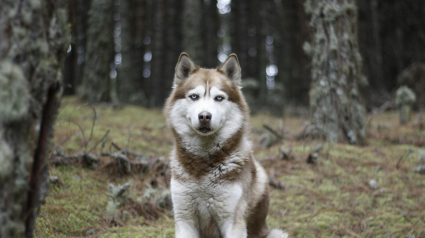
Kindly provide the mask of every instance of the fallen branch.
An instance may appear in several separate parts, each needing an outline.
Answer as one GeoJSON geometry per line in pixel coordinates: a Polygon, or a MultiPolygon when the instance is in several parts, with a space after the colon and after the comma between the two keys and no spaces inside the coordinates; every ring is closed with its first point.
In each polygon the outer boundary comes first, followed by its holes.
{"type": "Polygon", "coordinates": [[[403,158],[407,157],[412,153],[415,151],[413,149],[409,149],[407,152],[400,157],[396,165],[396,168],[398,171],[399,167],[399,166],[403,158]]]}
{"type": "Polygon", "coordinates": [[[105,142],[106,144],[106,140],[109,134],[110,130],[108,130],[105,134],[103,138],[96,143],[92,148],[93,149],[91,149],[86,153],[90,153],[92,151],[102,142],[102,147],[103,149],[105,142]]]}
{"type": "Polygon", "coordinates": [[[271,177],[269,177],[269,185],[275,188],[280,189],[285,189],[285,184],[282,182],[275,179],[271,177]]]}
{"type": "Polygon", "coordinates": [[[287,149],[289,150],[285,150],[282,148],[278,148],[279,151],[281,155],[281,159],[284,160],[290,160],[294,159],[294,156],[292,154],[292,148],[291,146],[287,149]]]}
{"type": "Polygon", "coordinates": [[[263,127],[268,131],[278,138],[280,140],[284,140],[284,136],[279,133],[272,128],[266,124],[263,124],[263,127]]]}
{"type": "Polygon", "coordinates": [[[308,138],[312,139],[317,138],[322,138],[325,134],[322,129],[315,125],[309,125],[308,123],[304,123],[303,127],[302,128],[302,132],[295,136],[297,137],[294,137],[298,140],[303,140],[308,138]]]}
{"type": "Polygon", "coordinates": [[[310,153],[308,157],[307,158],[306,163],[311,164],[318,165],[318,160],[317,162],[319,154],[314,152],[315,153],[310,153]]]}
{"type": "Polygon", "coordinates": [[[126,155],[121,152],[123,151],[118,151],[120,152],[109,153],[103,152],[102,151],[101,156],[107,156],[112,158],[115,159],[118,166],[125,174],[127,174],[131,173],[131,169],[130,162],[126,155]]]}
{"type": "Polygon", "coordinates": [[[275,179],[275,173],[274,169],[271,169],[269,175],[269,185],[275,188],[280,189],[285,189],[285,184],[282,182],[275,179]]]}
{"type": "Polygon", "coordinates": [[[142,153],[134,152],[126,150],[122,150],[118,145],[113,142],[111,142],[111,145],[116,149],[122,152],[122,153],[130,155],[141,158],[145,158],[147,157],[146,155],[142,153]]]}
{"type": "Polygon", "coordinates": [[[391,104],[392,103],[388,101],[386,102],[378,108],[376,108],[372,111],[371,115],[372,114],[368,119],[367,123],[366,124],[365,128],[368,128],[369,125],[373,117],[374,117],[382,113],[387,110],[387,109],[392,107],[391,104]]]}

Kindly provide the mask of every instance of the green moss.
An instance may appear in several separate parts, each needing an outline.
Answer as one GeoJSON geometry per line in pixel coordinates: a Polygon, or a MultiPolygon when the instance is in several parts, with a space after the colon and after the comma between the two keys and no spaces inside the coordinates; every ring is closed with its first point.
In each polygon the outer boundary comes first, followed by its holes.
{"type": "Polygon", "coordinates": [[[0,62],[0,119],[3,123],[7,123],[21,120],[27,115],[28,111],[29,101],[28,82],[25,77],[21,67],[8,60],[4,60],[0,62]]]}
{"type": "MultiPolygon", "coordinates": [[[[287,140],[268,149],[260,148],[257,133],[251,134],[254,144],[254,154],[256,158],[265,159],[278,156],[278,147],[291,147],[295,160],[279,161],[266,165],[266,171],[275,170],[275,177],[286,184],[286,190],[271,189],[271,196],[268,220],[269,227],[282,229],[289,232],[291,237],[351,237],[355,234],[360,237],[403,237],[407,234],[419,235],[425,225],[423,219],[424,213],[425,195],[421,190],[425,185],[425,181],[422,175],[411,172],[411,168],[419,165],[416,153],[403,159],[399,171],[394,167],[398,159],[410,149],[417,150],[421,148],[406,144],[395,145],[378,137],[368,146],[361,147],[352,145],[326,143],[319,156],[319,166],[309,165],[304,162],[308,155],[322,141],[297,141],[292,139],[301,129],[303,119],[290,117],[278,118],[263,114],[252,116],[252,127],[257,130],[265,122],[275,128],[282,124],[291,131],[287,136],[287,140]],[[367,182],[374,178],[378,183],[378,190],[370,189],[367,182]]],[[[53,186],[37,222],[37,238],[46,227],[45,237],[83,236],[88,228],[95,228],[95,236],[104,237],[174,237],[174,222],[170,213],[158,219],[149,221],[137,216],[128,219],[124,226],[110,228],[105,209],[109,200],[107,187],[108,183],[121,184],[132,181],[128,194],[134,200],[143,196],[145,186],[135,186],[146,178],[142,173],[121,177],[111,177],[107,173],[94,170],[63,166],[50,168],[51,175],[58,176],[62,183],[58,186],[53,186]]],[[[96,105],[97,118],[92,141],[89,143],[89,147],[102,138],[107,129],[111,131],[107,142],[115,141],[121,147],[127,147],[131,150],[156,156],[168,156],[172,143],[170,131],[164,127],[165,121],[160,111],[130,106],[119,109],[96,105]]],[[[55,139],[64,149],[65,153],[82,153],[82,135],[75,125],[64,122],[57,126],[55,139]]],[[[83,107],[73,112],[70,118],[82,126],[87,138],[90,133],[93,115],[90,107],[83,107]]],[[[376,116],[377,122],[387,122],[397,133],[397,138],[401,135],[412,135],[415,131],[414,127],[404,128],[404,133],[399,133],[396,119],[392,119],[396,114],[392,112],[376,116]]],[[[84,103],[75,98],[64,98],[58,121],[67,119],[73,110],[84,103]]],[[[100,147],[92,152],[98,155],[100,147]]]]}

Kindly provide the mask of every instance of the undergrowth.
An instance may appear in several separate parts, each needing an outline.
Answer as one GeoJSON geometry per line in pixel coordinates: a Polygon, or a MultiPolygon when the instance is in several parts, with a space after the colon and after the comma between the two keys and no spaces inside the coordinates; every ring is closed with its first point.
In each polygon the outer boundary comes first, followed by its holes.
{"type": "MultiPolygon", "coordinates": [[[[254,143],[254,153],[256,157],[274,177],[286,185],[285,190],[271,189],[271,201],[268,219],[269,227],[282,229],[294,237],[406,237],[410,235],[417,237],[425,237],[425,175],[412,172],[412,168],[417,167],[420,163],[417,158],[425,139],[425,130],[421,124],[413,122],[404,126],[398,126],[398,115],[394,112],[387,112],[373,117],[368,127],[368,145],[363,147],[340,144],[331,144],[309,139],[299,140],[295,138],[308,118],[300,118],[289,116],[278,118],[263,114],[253,115],[251,119],[252,131],[251,138],[254,143]],[[266,131],[262,128],[263,122],[283,134],[285,139],[268,148],[262,148],[259,142],[261,135],[266,131]],[[317,165],[306,163],[306,159],[318,144],[325,145],[319,154],[317,165]],[[294,159],[282,160],[278,148],[290,149],[294,159]],[[371,180],[375,180],[378,187],[372,188],[369,184],[371,180]],[[401,157],[411,149],[415,151],[407,156],[401,157]]],[[[166,186],[166,184],[156,184],[154,179],[148,173],[140,172],[127,175],[111,173],[101,168],[107,159],[100,156],[101,142],[105,135],[106,131],[110,131],[106,141],[113,142],[126,150],[139,152],[154,157],[166,157],[172,145],[172,136],[160,111],[131,106],[116,108],[106,104],[95,105],[96,116],[92,139],[87,143],[92,128],[93,112],[90,107],[78,107],[85,104],[75,97],[68,97],[63,100],[57,120],[54,142],[60,145],[67,155],[80,154],[85,146],[101,159],[101,167],[96,169],[90,169],[80,165],[54,166],[50,164],[50,175],[59,177],[59,182],[51,185],[50,191],[40,212],[34,237],[174,237],[174,224],[171,211],[163,211],[157,219],[148,219],[130,212],[117,223],[112,223],[106,212],[109,197],[108,184],[118,184],[131,183],[126,195],[136,201],[151,186],[166,186]],[[82,128],[84,133],[78,128],[77,124],[82,128]]],[[[104,150],[113,151],[109,142],[104,150]]]]}

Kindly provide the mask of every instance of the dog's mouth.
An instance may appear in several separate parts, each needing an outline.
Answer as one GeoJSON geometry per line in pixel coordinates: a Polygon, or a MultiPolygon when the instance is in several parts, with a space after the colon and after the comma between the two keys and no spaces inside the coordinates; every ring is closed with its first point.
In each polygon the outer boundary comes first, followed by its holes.
{"type": "Polygon", "coordinates": [[[211,128],[206,126],[201,126],[203,127],[198,128],[198,132],[199,130],[200,132],[205,134],[211,132],[211,128]]]}

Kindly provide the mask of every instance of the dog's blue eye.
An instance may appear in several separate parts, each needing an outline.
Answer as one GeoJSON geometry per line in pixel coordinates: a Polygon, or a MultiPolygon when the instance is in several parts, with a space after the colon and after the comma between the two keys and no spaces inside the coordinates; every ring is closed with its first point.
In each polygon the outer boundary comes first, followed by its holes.
{"type": "Polygon", "coordinates": [[[192,100],[196,100],[200,97],[196,94],[193,94],[189,96],[192,100]]]}
{"type": "Polygon", "coordinates": [[[215,99],[217,101],[221,101],[225,98],[221,96],[220,96],[216,96],[215,99]]]}

